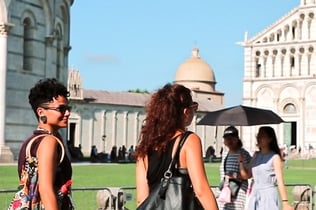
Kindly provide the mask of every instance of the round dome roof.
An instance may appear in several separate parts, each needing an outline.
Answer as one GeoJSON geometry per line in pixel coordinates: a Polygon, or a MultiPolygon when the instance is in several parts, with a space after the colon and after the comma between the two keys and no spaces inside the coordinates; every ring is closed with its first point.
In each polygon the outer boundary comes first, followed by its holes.
{"type": "Polygon", "coordinates": [[[187,60],[180,65],[176,72],[175,78],[175,82],[190,82],[188,81],[197,82],[212,83],[212,84],[216,83],[216,82],[213,70],[212,70],[211,66],[201,59],[199,55],[199,49],[195,47],[192,51],[192,57],[187,60]]]}

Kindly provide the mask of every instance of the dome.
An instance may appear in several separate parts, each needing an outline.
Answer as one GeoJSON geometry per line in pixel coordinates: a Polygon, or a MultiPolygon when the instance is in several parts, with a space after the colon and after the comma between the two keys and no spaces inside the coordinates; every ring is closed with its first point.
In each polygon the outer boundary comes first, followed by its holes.
{"type": "Polygon", "coordinates": [[[175,83],[179,83],[188,86],[192,89],[197,89],[203,91],[210,91],[214,90],[214,86],[216,82],[215,78],[214,73],[210,65],[201,59],[199,55],[199,49],[195,47],[192,51],[192,57],[187,60],[180,65],[176,72],[175,79],[175,83]]]}

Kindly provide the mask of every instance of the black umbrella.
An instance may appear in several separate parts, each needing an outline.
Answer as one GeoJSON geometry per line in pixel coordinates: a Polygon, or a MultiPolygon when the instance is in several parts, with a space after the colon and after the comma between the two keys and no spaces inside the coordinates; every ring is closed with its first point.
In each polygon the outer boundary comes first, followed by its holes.
{"type": "Polygon", "coordinates": [[[278,124],[284,122],[281,117],[277,115],[277,114],[270,110],[240,105],[215,111],[207,113],[196,125],[223,125],[246,126],[257,125],[268,124],[278,124]]]}

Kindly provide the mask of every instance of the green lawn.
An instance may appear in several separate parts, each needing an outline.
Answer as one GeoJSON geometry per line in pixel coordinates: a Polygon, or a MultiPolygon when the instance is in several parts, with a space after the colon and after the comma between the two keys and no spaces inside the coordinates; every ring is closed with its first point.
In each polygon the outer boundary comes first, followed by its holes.
{"type": "MultiPolygon", "coordinates": [[[[77,210],[81,210],[97,209],[96,198],[96,194],[97,188],[106,187],[135,187],[135,165],[131,163],[132,164],[108,164],[96,165],[92,164],[88,165],[73,164],[73,189],[74,187],[73,195],[77,210]]],[[[312,159],[310,160],[290,160],[288,163],[288,168],[284,170],[284,177],[286,184],[308,184],[312,186],[316,185],[315,173],[316,171],[316,159],[312,159]]],[[[16,170],[16,166],[0,166],[0,190],[9,189],[11,190],[16,188],[18,183],[18,179],[16,170]]],[[[217,186],[219,182],[219,163],[205,163],[205,165],[209,181],[212,186],[217,186]]],[[[0,193],[0,209],[5,209],[7,206],[13,194],[12,192],[10,193],[0,193]]],[[[129,209],[135,209],[135,189],[129,189],[125,192],[131,193],[133,197],[131,201],[127,201],[126,206],[129,209]]],[[[292,191],[292,187],[287,187],[290,198],[291,197],[292,191]]]]}

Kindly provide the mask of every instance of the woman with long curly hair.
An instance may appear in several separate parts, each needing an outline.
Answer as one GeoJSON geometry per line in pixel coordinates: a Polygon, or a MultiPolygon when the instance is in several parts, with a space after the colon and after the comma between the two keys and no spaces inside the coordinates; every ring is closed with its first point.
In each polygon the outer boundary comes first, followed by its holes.
{"type": "MultiPolygon", "coordinates": [[[[176,149],[182,135],[186,131],[186,127],[191,124],[193,118],[198,108],[198,103],[193,102],[190,89],[178,84],[167,84],[153,94],[146,108],[146,118],[140,134],[140,141],[135,151],[136,159],[136,181],[137,205],[139,205],[148,197],[151,192],[160,182],[167,168],[176,149]]],[[[178,168],[187,169],[194,191],[197,197],[204,209],[214,210],[218,209],[215,197],[210,187],[206,174],[203,161],[201,141],[199,137],[195,133],[191,133],[187,138],[180,152],[178,168]]]]}

